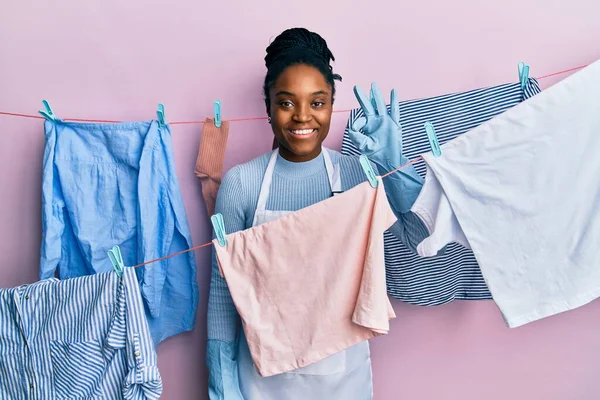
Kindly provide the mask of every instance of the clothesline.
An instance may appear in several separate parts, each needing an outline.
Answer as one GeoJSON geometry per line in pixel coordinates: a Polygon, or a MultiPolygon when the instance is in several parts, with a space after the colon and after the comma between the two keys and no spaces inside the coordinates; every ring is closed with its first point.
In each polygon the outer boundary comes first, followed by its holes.
{"type": "MultiPolygon", "coordinates": [[[[174,253],[155,259],[144,262],[133,266],[133,268],[137,268],[145,265],[164,260],[170,258],[192,251],[200,249],[206,247],[210,246],[214,243],[209,242],[201,245],[195,246],[185,250],[174,253]]],[[[387,172],[386,174],[382,175],[382,179],[410,165],[415,163],[421,159],[422,159],[422,156],[417,156],[412,160],[391,171],[387,172]]]]}
{"type": "MultiPolygon", "coordinates": [[[[214,243],[209,242],[201,245],[195,246],[185,250],[171,254],[155,259],[151,260],[135,265],[134,268],[136,268],[160,261],[183,254],[192,251],[211,246],[214,243]]],[[[539,80],[581,69],[588,65],[586,65],[575,67],[545,75],[537,78],[539,80]]],[[[390,175],[397,171],[417,162],[423,158],[419,155],[412,160],[387,173],[381,176],[385,178],[390,175]]]]}
{"type": "MultiPolygon", "coordinates": [[[[133,269],[157,262],[210,246],[213,244],[212,241],[200,245],[194,246],[190,248],[158,258],[147,261],[133,266],[133,269]]],[[[588,64],[579,66],[544,75],[535,79],[540,80],[559,75],[585,68],[588,64]]],[[[417,156],[412,160],[381,176],[383,179],[394,173],[422,159],[422,156],[417,156]]],[[[44,117],[42,116],[18,113],[6,112],[0,111],[0,115],[39,119],[44,119],[44,117]]],[[[118,123],[123,121],[109,120],[96,120],[86,119],[68,118],[63,121],[84,122],[113,123],[118,123]]],[[[265,120],[267,117],[253,117],[247,118],[228,119],[227,121],[232,122],[259,120],[265,120]]],[[[204,124],[204,121],[178,121],[174,122],[169,122],[169,125],[200,124],[204,124]]],[[[334,113],[350,112],[352,110],[348,109],[349,110],[336,110],[334,113]]]]}
{"type": "MultiPolygon", "coordinates": [[[[588,64],[578,66],[555,72],[538,77],[535,79],[540,80],[575,71],[586,67],[588,64]]],[[[71,118],[62,118],[63,121],[78,122],[107,123],[119,123],[124,121],[112,120],[89,119],[71,118]]],[[[0,115],[27,118],[40,119],[44,119],[44,117],[39,115],[26,114],[20,113],[0,111],[0,115]]],[[[266,120],[267,116],[263,117],[236,118],[224,120],[230,122],[252,121],[257,120],[266,120]]],[[[168,125],[179,125],[202,124],[206,121],[177,121],[173,122],[169,122],[168,125]]],[[[333,113],[346,113],[351,111],[351,109],[345,109],[341,110],[334,110],[333,113]]]]}

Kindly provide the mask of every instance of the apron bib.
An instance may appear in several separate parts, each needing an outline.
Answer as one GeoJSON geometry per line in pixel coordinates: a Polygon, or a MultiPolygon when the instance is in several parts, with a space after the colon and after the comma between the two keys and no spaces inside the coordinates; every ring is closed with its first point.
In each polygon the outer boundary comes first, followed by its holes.
{"type": "MultiPolygon", "coordinates": [[[[239,333],[238,362],[240,387],[245,400],[305,400],[309,398],[363,400],[372,399],[372,377],[370,355],[368,341],[362,342],[350,348],[334,354],[320,361],[289,372],[263,378],[257,372],[253,364],[247,342],[243,330],[239,333]]],[[[265,210],[269,195],[279,149],[275,149],[272,154],[264,176],[253,221],[253,227],[279,218],[293,212],[284,210],[265,210]]],[[[331,190],[334,195],[341,192],[341,184],[339,166],[333,164],[328,150],[323,147],[322,152],[331,190]]]]}

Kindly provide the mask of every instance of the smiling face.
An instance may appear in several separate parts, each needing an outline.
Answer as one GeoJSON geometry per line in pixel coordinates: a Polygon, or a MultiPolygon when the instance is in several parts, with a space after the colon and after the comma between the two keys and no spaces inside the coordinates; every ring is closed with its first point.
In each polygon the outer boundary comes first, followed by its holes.
{"type": "Polygon", "coordinates": [[[273,133],[279,142],[281,156],[289,161],[296,162],[308,161],[318,156],[321,150],[321,145],[329,131],[332,112],[332,89],[321,72],[314,67],[302,64],[296,64],[288,67],[281,73],[270,90],[270,104],[269,108],[273,133]]]}

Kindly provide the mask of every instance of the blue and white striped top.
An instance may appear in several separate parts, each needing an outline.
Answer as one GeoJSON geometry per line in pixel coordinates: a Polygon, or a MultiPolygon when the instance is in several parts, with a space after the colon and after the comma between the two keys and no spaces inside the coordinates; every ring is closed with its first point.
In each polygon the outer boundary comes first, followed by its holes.
{"type": "MultiPolygon", "coordinates": [[[[468,250],[457,244],[450,244],[442,255],[423,259],[411,251],[392,233],[393,228],[385,234],[385,256],[388,293],[393,297],[417,305],[437,305],[447,303],[455,299],[466,300],[492,299],[472,251],[468,250]]],[[[470,130],[541,91],[536,79],[530,79],[523,91],[519,83],[502,85],[460,93],[400,102],[400,120],[403,130],[403,156],[412,159],[431,150],[424,128],[424,122],[429,121],[434,124],[440,145],[470,130]]],[[[341,153],[345,155],[361,155],[348,136],[348,126],[363,115],[362,109],[358,108],[351,111],[343,141],[341,153]]],[[[423,178],[425,174],[425,163],[420,159],[415,165],[416,170],[423,178]]]]}
{"type": "Polygon", "coordinates": [[[147,322],[134,268],[125,268],[122,280],[114,271],[60,281],[53,278],[9,289],[0,289],[0,399],[23,400],[102,399],[110,400],[127,399],[135,400],[158,399],[162,392],[162,382],[157,366],[157,358],[147,322]]]}

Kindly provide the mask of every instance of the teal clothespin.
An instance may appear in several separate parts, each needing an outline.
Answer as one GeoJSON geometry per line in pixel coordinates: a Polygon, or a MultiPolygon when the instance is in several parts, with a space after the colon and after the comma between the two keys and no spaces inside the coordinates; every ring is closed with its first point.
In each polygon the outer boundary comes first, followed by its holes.
{"type": "Polygon", "coordinates": [[[437,135],[432,123],[428,121],[424,124],[424,125],[429,142],[433,153],[435,157],[437,157],[441,156],[441,149],[438,140],[437,135]]]}
{"type": "Polygon", "coordinates": [[[162,104],[158,104],[157,117],[158,122],[160,127],[165,127],[166,125],[165,118],[165,114],[164,105],[162,104]]]}
{"type": "Polygon", "coordinates": [[[214,123],[216,127],[221,127],[222,123],[222,121],[221,102],[218,100],[216,100],[213,105],[214,115],[214,123]]]}
{"type": "Polygon", "coordinates": [[[54,122],[59,121],[60,121],[60,119],[56,117],[51,108],[47,100],[42,100],[43,105],[45,109],[45,112],[44,110],[40,110],[38,111],[46,120],[54,122]]]}
{"type": "Polygon", "coordinates": [[[115,271],[119,277],[122,277],[125,268],[121,252],[119,246],[115,246],[110,250],[108,252],[108,256],[112,264],[115,271]]]}
{"type": "Polygon", "coordinates": [[[518,66],[519,76],[519,80],[521,85],[521,89],[524,90],[528,81],[529,77],[529,69],[530,69],[529,65],[528,65],[523,62],[519,62],[518,66]]]}
{"type": "Polygon", "coordinates": [[[361,155],[359,158],[360,163],[365,173],[370,184],[373,188],[377,188],[378,184],[377,176],[373,170],[371,163],[368,158],[364,155],[361,155]]]}
{"type": "Polygon", "coordinates": [[[226,236],[223,217],[219,212],[211,217],[211,222],[214,230],[217,237],[218,242],[221,247],[225,247],[226,243],[226,236]]]}

